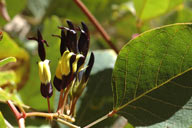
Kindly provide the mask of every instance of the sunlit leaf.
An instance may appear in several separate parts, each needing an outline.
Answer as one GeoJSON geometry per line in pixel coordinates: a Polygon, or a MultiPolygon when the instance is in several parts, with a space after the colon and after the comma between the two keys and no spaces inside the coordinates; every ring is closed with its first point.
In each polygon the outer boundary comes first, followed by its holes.
{"type": "Polygon", "coordinates": [[[143,20],[147,20],[155,17],[165,13],[168,11],[169,11],[173,8],[177,6],[183,2],[183,0],[176,0],[172,1],[168,0],[162,0],[158,1],[150,0],[134,0],[134,4],[136,11],[136,15],[137,15],[139,19],[143,20]]]}
{"type": "Polygon", "coordinates": [[[16,58],[14,57],[8,57],[2,60],[0,60],[0,66],[2,66],[8,63],[12,62],[16,62],[16,58]]]}
{"type": "Polygon", "coordinates": [[[149,31],[142,34],[133,40],[132,40],[124,47],[123,47],[118,56],[113,73],[113,86],[112,84],[114,99],[114,110],[118,111],[117,113],[126,117],[130,123],[136,126],[146,126],[151,125],[155,123],[161,122],[166,120],[172,116],[185,105],[192,95],[191,77],[192,73],[192,59],[191,55],[192,51],[191,47],[192,45],[192,40],[191,36],[192,24],[175,24],[149,31]]]}

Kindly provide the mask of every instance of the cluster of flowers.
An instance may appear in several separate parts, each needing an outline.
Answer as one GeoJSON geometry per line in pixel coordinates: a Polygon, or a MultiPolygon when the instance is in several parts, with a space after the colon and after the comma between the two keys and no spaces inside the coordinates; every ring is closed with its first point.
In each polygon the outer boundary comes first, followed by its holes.
{"type": "MultiPolygon", "coordinates": [[[[61,56],[59,60],[58,65],[56,69],[56,73],[54,78],[53,83],[55,87],[58,91],[65,90],[66,88],[70,89],[70,94],[72,98],[76,97],[76,99],[81,95],[83,91],[86,86],[90,73],[94,63],[94,55],[95,54],[91,53],[89,61],[87,65],[85,67],[85,60],[88,53],[89,46],[90,40],[90,36],[89,31],[87,27],[83,22],[81,23],[82,27],[83,28],[77,27],[75,27],[71,21],[67,21],[67,23],[69,27],[59,27],[60,30],[61,28],[61,35],[52,35],[58,37],[61,39],[60,48],[60,52],[61,56]],[[79,40],[78,37],[78,31],[80,34],[79,40]]],[[[39,30],[37,32],[37,38],[33,37],[28,39],[35,40],[38,42],[38,53],[41,60],[41,61],[38,62],[39,71],[39,75],[41,83],[41,87],[40,88],[42,96],[46,98],[50,98],[53,94],[53,90],[51,82],[51,73],[50,69],[49,64],[50,61],[46,59],[46,54],[44,46],[45,43],[48,47],[48,43],[43,38],[39,30]]],[[[54,51],[52,52],[56,52],[58,51],[54,51]]]]}

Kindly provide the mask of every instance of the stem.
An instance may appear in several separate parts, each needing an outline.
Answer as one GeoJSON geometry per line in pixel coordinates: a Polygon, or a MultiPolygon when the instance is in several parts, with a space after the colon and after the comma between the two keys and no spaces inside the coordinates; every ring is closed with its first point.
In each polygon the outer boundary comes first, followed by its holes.
{"type": "Polygon", "coordinates": [[[60,110],[61,110],[61,113],[63,113],[65,108],[66,103],[68,94],[71,86],[73,84],[70,84],[67,88],[65,92],[63,93],[65,93],[63,98],[63,102],[62,102],[60,110]]]}
{"type": "Polygon", "coordinates": [[[73,124],[69,122],[65,121],[66,120],[72,121],[70,120],[72,120],[71,117],[70,117],[66,115],[58,115],[58,113],[50,113],[36,112],[29,112],[31,113],[26,113],[26,117],[37,116],[42,117],[51,118],[68,126],[72,128],[80,128],[80,127],[73,124]],[[63,119],[60,119],[61,118],[63,119]]]}
{"type": "Polygon", "coordinates": [[[58,104],[57,111],[58,112],[61,106],[62,101],[63,97],[63,91],[65,90],[61,89],[60,94],[59,100],[58,104]]]}
{"type": "Polygon", "coordinates": [[[50,118],[54,117],[57,118],[58,116],[58,114],[56,113],[50,113],[36,112],[28,112],[30,113],[26,113],[26,117],[36,116],[50,118]]]}
{"type": "Polygon", "coordinates": [[[97,20],[91,13],[88,9],[84,4],[84,3],[79,0],[74,0],[74,1],[83,12],[88,18],[91,22],[96,28],[100,33],[102,36],[106,41],[111,48],[117,53],[118,53],[118,50],[117,49],[112,42],[110,37],[101,25],[97,20]]]}
{"type": "Polygon", "coordinates": [[[18,120],[19,128],[25,128],[25,119],[24,118],[21,118],[18,120]]]}
{"type": "Polygon", "coordinates": [[[75,108],[78,98],[75,98],[73,102],[72,103],[71,109],[70,110],[70,114],[68,115],[72,115],[73,117],[75,108]]]}
{"type": "Polygon", "coordinates": [[[100,118],[88,125],[83,128],[89,128],[102,121],[108,118],[108,117],[112,117],[116,112],[116,110],[114,110],[112,111],[100,118]]]}
{"type": "Polygon", "coordinates": [[[64,120],[58,118],[58,119],[55,120],[66,125],[70,127],[71,128],[80,128],[80,127],[70,123],[64,120]]]}
{"type": "Polygon", "coordinates": [[[17,120],[19,127],[20,128],[25,128],[25,119],[24,118],[26,117],[23,117],[23,114],[25,115],[25,113],[21,114],[20,112],[19,114],[19,112],[15,106],[12,102],[12,101],[9,100],[7,101],[8,105],[14,114],[17,120]]]}
{"type": "Polygon", "coordinates": [[[51,113],[50,106],[50,101],[48,97],[47,98],[48,110],[49,113],[51,113]]]}

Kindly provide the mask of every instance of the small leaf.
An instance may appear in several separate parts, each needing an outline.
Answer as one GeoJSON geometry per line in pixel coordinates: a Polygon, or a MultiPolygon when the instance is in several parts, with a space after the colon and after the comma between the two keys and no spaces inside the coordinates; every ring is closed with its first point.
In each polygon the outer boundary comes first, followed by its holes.
{"type": "Polygon", "coordinates": [[[0,60],[0,66],[2,66],[8,63],[12,62],[16,62],[16,58],[14,57],[8,57],[2,60],[0,60]]]}
{"type": "Polygon", "coordinates": [[[4,118],[1,112],[0,113],[0,125],[2,128],[6,128],[7,127],[5,123],[4,118]]]}
{"type": "Polygon", "coordinates": [[[123,47],[118,56],[113,73],[113,86],[112,84],[114,99],[114,110],[118,111],[117,113],[126,117],[130,123],[136,126],[148,126],[160,122],[164,121],[173,116],[175,112],[181,109],[190,99],[192,95],[192,78],[191,80],[192,72],[192,59],[191,55],[192,53],[192,39],[191,34],[192,28],[192,24],[175,24],[148,31],[144,33],[132,40],[124,47],[123,47]]]}

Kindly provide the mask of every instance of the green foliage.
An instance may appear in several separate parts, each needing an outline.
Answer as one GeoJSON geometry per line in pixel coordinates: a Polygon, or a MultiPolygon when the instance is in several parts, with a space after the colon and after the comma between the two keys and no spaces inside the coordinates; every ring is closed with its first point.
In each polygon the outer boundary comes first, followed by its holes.
{"type": "Polygon", "coordinates": [[[191,56],[191,40],[192,42],[191,33],[192,24],[176,24],[149,31],[142,34],[137,38],[131,41],[121,50],[117,59],[113,73],[113,85],[114,105],[114,109],[118,111],[119,114],[124,116],[128,119],[130,123],[136,126],[147,126],[159,122],[161,122],[169,118],[177,111],[188,102],[191,97],[192,93],[191,86],[191,62],[192,61],[191,56]]]}
{"type": "MultiPolygon", "coordinates": [[[[11,100],[18,105],[29,108],[25,104],[39,111],[47,111],[47,100],[41,96],[37,62],[40,60],[37,54],[37,41],[26,41],[26,39],[14,38],[23,35],[22,37],[32,37],[37,35],[36,30],[42,31],[43,38],[48,42],[49,47],[45,47],[47,55],[46,58],[50,60],[51,74],[53,79],[60,55],[59,49],[60,39],[50,36],[53,34],[60,35],[60,31],[57,26],[66,26],[66,19],[71,20],[74,24],[79,26],[81,21],[86,23],[90,31],[90,46],[91,50],[100,49],[92,52],[95,54],[95,62],[85,91],[78,101],[76,112],[76,124],[82,127],[96,120],[111,111],[112,109],[117,110],[117,114],[124,116],[128,119],[128,124],[123,127],[128,128],[133,128],[134,125],[137,128],[160,128],[164,127],[183,128],[192,126],[192,92],[191,88],[192,62],[191,56],[192,52],[191,48],[192,37],[191,39],[192,28],[192,24],[177,24],[161,27],[168,24],[177,23],[184,23],[192,21],[192,0],[162,0],[158,1],[152,0],[81,0],[89,10],[96,18],[110,36],[112,41],[118,49],[124,46],[118,55],[114,70],[114,65],[117,55],[111,50],[102,50],[110,47],[79,7],[75,4],[75,0],[5,0],[5,6],[12,20],[16,15],[20,14],[24,21],[16,21],[12,24],[13,28],[9,28],[10,33],[0,32],[0,103],[1,111],[6,119],[13,125],[17,125],[15,118],[5,103],[7,100],[11,100]],[[29,55],[21,46],[27,46],[32,55],[29,55]],[[19,26],[25,24],[25,20],[27,25],[20,29],[19,26]],[[112,80],[113,93],[110,85],[112,80]],[[125,45],[128,40],[130,42],[125,45]],[[30,28],[29,32],[26,30],[30,28]],[[135,38],[139,33],[140,35],[135,38]],[[157,27],[161,28],[153,29],[157,27]],[[20,42],[18,46],[17,42],[20,42]]],[[[43,127],[66,127],[65,125],[59,125],[55,122],[49,126],[47,120],[39,118],[26,118],[26,124],[28,128],[43,127]]],[[[114,127],[118,115],[92,126],[96,128],[105,127],[114,127]]],[[[52,112],[57,108],[59,93],[54,89],[53,97],[50,99],[52,112]]],[[[0,29],[8,31],[4,24],[12,22],[7,22],[0,16],[0,29]]],[[[3,118],[0,112],[0,127],[3,127],[2,120],[3,118]]],[[[0,13],[4,12],[0,9],[0,13]]]]}
{"type": "Polygon", "coordinates": [[[169,11],[173,8],[179,5],[180,4],[182,4],[183,0],[176,0],[172,1],[166,0],[157,1],[151,0],[144,0],[142,1],[138,0],[134,0],[134,4],[136,11],[136,13],[137,17],[143,21],[156,17],[167,12],[168,11],[169,11]]]}

